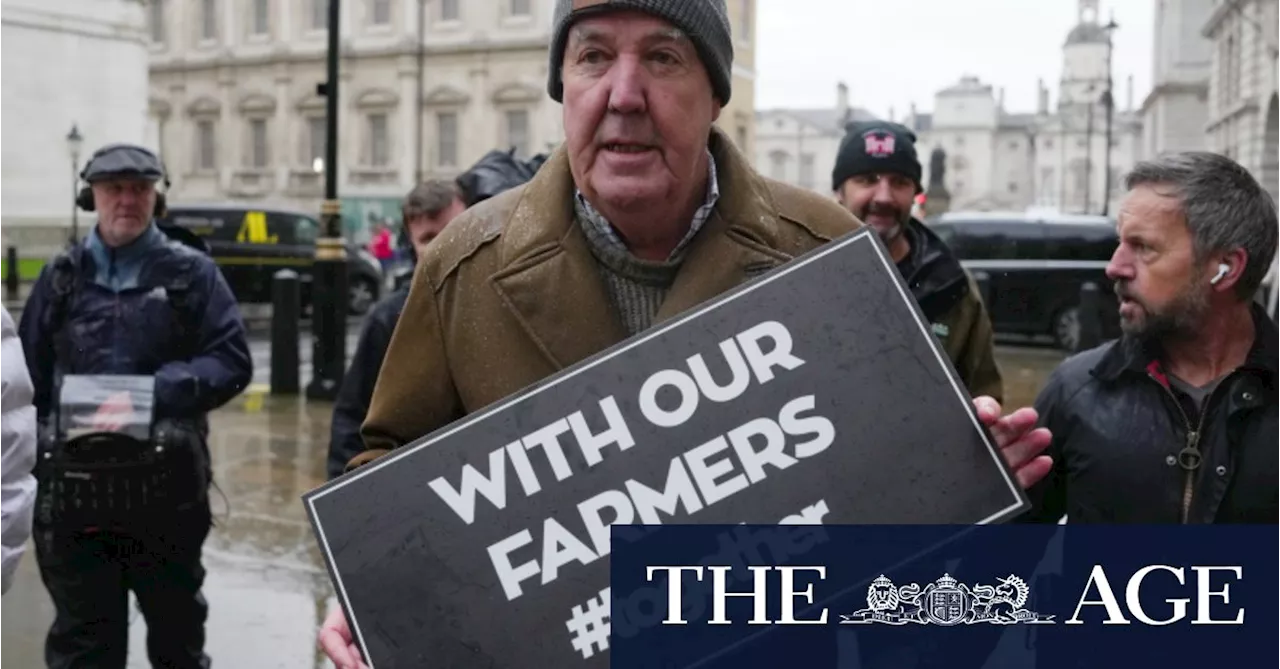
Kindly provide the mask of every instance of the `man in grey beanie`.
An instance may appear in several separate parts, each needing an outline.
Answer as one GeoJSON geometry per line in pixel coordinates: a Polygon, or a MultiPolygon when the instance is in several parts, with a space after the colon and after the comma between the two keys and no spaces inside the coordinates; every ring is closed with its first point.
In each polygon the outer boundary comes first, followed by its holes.
{"type": "MultiPolygon", "coordinates": [[[[763,177],[714,124],[731,93],[732,39],[723,0],[560,0],[556,6],[548,91],[563,106],[564,142],[529,182],[466,210],[436,239],[422,258],[379,376],[362,434],[367,450],[348,462],[349,471],[507,397],[860,227],[858,220],[834,200],[763,177]]],[[[1035,456],[1048,444],[1049,434],[1032,429],[1037,416],[1028,409],[1000,418],[1000,406],[990,398],[979,398],[978,407],[1024,486],[1036,482],[1052,464],[1035,456]]],[[[361,667],[348,625],[339,610],[327,618],[318,641],[338,667],[361,667]]]]}

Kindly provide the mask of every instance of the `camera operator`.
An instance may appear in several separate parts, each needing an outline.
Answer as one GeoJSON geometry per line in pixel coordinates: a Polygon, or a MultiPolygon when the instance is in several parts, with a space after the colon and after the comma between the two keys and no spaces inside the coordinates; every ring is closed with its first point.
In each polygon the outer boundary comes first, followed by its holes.
{"type": "Polygon", "coordinates": [[[23,311],[19,332],[33,383],[40,431],[35,548],[41,575],[57,612],[46,640],[45,658],[49,668],[126,667],[130,592],[134,593],[148,628],[147,654],[153,666],[179,669],[211,665],[204,652],[207,605],[201,593],[204,576],[200,553],[211,526],[207,413],[231,400],[247,386],[253,371],[244,327],[234,297],[212,258],[167,237],[152,220],[164,212],[164,197],[155,187],[166,175],[158,156],[143,147],[114,143],[95,152],[80,175],[88,185],[79,192],[77,206],[97,213],[97,223],[87,238],[59,254],[42,270],[23,311]],[[146,392],[116,391],[99,401],[91,419],[77,425],[69,417],[86,396],[69,397],[72,378],[144,380],[146,392]],[[144,431],[146,439],[120,432],[125,427],[144,431]]]}

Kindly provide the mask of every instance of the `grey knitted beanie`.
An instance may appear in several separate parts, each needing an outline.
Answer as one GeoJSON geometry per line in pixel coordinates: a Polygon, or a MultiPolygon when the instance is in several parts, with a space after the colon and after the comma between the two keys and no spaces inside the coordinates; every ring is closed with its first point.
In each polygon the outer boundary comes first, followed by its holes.
{"type": "Polygon", "coordinates": [[[713,89],[722,106],[729,101],[731,90],[732,66],[734,56],[731,29],[724,0],[557,0],[554,12],[554,31],[551,43],[548,91],[551,97],[558,102],[562,102],[563,89],[561,70],[569,29],[574,22],[582,18],[612,11],[633,10],[651,14],[666,20],[684,32],[691,39],[709,75],[713,89]]]}

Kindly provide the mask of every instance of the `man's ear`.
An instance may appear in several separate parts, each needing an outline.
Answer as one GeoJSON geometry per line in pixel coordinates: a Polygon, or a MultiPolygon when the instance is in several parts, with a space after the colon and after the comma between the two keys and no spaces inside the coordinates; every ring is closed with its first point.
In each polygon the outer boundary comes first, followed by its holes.
{"type": "Polygon", "coordinates": [[[713,107],[713,114],[712,123],[716,122],[719,118],[721,114],[723,103],[718,97],[712,97],[715,104],[713,107]]]}
{"type": "Polygon", "coordinates": [[[1244,249],[1236,248],[1222,255],[1216,262],[1212,263],[1210,278],[1211,282],[1211,289],[1216,292],[1226,292],[1234,289],[1247,265],[1248,257],[1244,249]],[[1212,279],[1221,273],[1220,267],[1225,267],[1226,271],[1216,282],[1212,279]]]}

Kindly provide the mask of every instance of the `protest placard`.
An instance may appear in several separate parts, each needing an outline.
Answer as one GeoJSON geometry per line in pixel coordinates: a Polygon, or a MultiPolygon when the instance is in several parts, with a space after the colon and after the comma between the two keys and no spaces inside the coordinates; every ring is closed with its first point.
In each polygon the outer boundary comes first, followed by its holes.
{"type": "Polygon", "coordinates": [[[608,665],[610,524],[722,524],[995,523],[1025,511],[1027,501],[977,417],[969,397],[879,241],[869,229],[846,236],[692,310],[304,496],[306,506],[353,633],[374,669],[398,667],[604,667],[608,665]]]}

